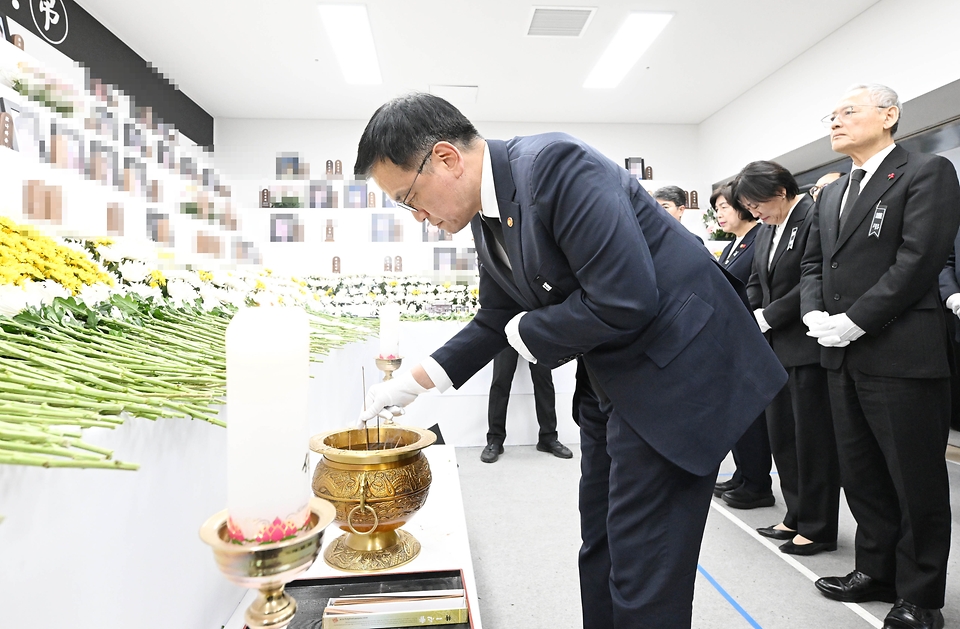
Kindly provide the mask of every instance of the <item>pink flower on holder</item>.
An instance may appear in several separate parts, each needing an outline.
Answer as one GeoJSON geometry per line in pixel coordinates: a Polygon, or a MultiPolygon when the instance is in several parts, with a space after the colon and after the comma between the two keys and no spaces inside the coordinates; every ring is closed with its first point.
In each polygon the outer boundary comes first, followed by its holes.
{"type": "Polygon", "coordinates": [[[232,542],[241,543],[246,541],[242,531],[238,525],[234,522],[232,518],[228,518],[227,525],[227,533],[229,538],[232,542]]]}
{"type": "Polygon", "coordinates": [[[261,529],[255,540],[261,543],[278,542],[296,535],[298,530],[297,526],[291,522],[283,522],[277,517],[270,525],[261,529]]]}
{"type": "Polygon", "coordinates": [[[241,527],[234,522],[232,518],[228,518],[227,527],[227,535],[230,541],[237,544],[258,543],[262,544],[282,541],[293,537],[309,523],[309,511],[302,526],[298,526],[291,520],[284,521],[277,517],[268,525],[261,526],[259,531],[255,538],[251,539],[246,538],[241,527]]]}
{"type": "Polygon", "coordinates": [[[378,356],[378,358],[386,360],[393,360],[399,358],[398,356],[392,354],[386,355],[382,354],[378,356]]]}

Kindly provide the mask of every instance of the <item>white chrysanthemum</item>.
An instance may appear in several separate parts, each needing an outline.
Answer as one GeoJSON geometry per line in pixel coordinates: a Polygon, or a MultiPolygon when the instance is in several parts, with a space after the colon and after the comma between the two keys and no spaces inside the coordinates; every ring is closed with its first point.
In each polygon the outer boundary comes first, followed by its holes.
{"type": "Polygon", "coordinates": [[[77,296],[80,301],[92,308],[101,303],[108,301],[115,290],[104,282],[91,285],[86,285],[82,288],[77,296]]]}
{"type": "Polygon", "coordinates": [[[65,298],[71,297],[71,292],[59,283],[53,280],[45,280],[41,282],[33,282],[27,283],[28,289],[36,292],[39,296],[42,305],[50,305],[56,297],[65,298]]]}
{"type": "Polygon", "coordinates": [[[126,281],[132,283],[137,283],[146,281],[150,276],[150,271],[145,263],[138,261],[127,261],[120,264],[119,269],[120,276],[126,281]]]}
{"type": "Polygon", "coordinates": [[[178,306],[185,304],[192,303],[198,298],[198,293],[196,289],[188,283],[182,279],[176,279],[170,280],[168,275],[168,280],[166,286],[167,292],[171,300],[178,306]]]}
{"type": "Polygon", "coordinates": [[[132,285],[129,289],[129,292],[134,293],[145,299],[149,298],[162,299],[162,293],[160,289],[155,287],[152,287],[146,284],[137,283],[132,285]]]}
{"type": "Polygon", "coordinates": [[[0,286],[0,315],[11,317],[15,316],[30,305],[29,296],[27,292],[23,287],[13,284],[4,284],[0,286]]]}

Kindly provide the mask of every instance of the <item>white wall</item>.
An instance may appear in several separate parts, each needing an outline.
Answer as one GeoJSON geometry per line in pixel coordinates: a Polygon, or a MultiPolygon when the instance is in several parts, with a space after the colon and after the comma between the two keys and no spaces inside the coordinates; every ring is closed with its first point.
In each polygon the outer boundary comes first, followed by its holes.
{"type": "MultiPolygon", "coordinates": [[[[699,128],[699,146],[703,160],[703,175],[710,183],[735,174],[749,161],[776,157],[825,136],[827,132],[819,123],[820,118],[832,111],[841,94],[852,84],[877,82],[888,85],[898,92],[902,101],[907,101],[960,78],[960,3],[955,0],[881,0],[703,122],[699,128]]],[[[809,28],[809,25],[782,25],[786,34],[793,28],[809,28]]]]}
{"type": "MultiPolygon", "coordinates": [[[[275,156],[281,152],[297,152],[310,163],[312,177],[320,178],[325,160],[342,160],[345,174],[351,174],[356,155],[356,148],[366,122],[362,120],[269,120],[218,118],[215,122],[215,163],[226,177],[234,181],[234,192],[241,205],[247,202],[255,204],[258,196],[244,194],[240,189],[244,182],[253,185],[273,180],[275,171],[275,156]]],[[[696,181],[700,178],[697,151],[697,127],[693,125],[585,124],[563,123],[477,122],[476,127],[485,138],[508,139],[514,136],[556,131],[567,132],[589,143],[620,164],[627,157],[643,157],[654,170],[655,179],[696,181]]]]}
{"type": "MultiPolygon", "coordinates": [[[[412,245],[405,248],[396,243],[380,244],[352,241],[351,246],[364,245],[361,256],[313,240],[312,235],[323,234],[323,229],[307,225],[307,237],[304,243],[269,243],[269,212],[258,211],[259,191],[275,180],[275,157],[280,153],[298,153],[310,166],[310,179],[323,179],[326,161],[341,160],[345,178],[351,179],[357,144],[367,121],[216,119],[215,124],[215,164],[231,187],[246,237],[255,239],[268,267],[301,274],[328,274],[332,255],[342,257],[344,273],[376,273],[381,269],[384,255],[403,255],[405,273],[427,273],[432,267],[432,249],[412,245]]],[[[564,131],[584,140],[618,163],[629,157],[643,157],[656,176],[647,189],[675,183],[687,190],[696,189],[705,205],[710,193],[709,181],[700,176],[697,145],[697,128],[692,125],[636,125],[482,122],[476,124],[483,137],[502,139],[552,131],[564,131]]],[[[343,228],[348,220],[361,230],[369,229],[369,213],[361,210],[344,210],[333,212],[307,208],[294,211],[304,223],[318,223],[333,215],[343,228]]],[[[706,236],[700,212],[690,211],[683,216],[685,225],[702,237],[706,236]]],[[[454,237],[454,243],[440,243],[460,249],[474,246],[467,230],[454,237]]],[[[413,230],[417,227],[411,220],[405,230],[413,230]]],[[[401,220],[408,220],[403,211],[397,211],[401,220]]]]}

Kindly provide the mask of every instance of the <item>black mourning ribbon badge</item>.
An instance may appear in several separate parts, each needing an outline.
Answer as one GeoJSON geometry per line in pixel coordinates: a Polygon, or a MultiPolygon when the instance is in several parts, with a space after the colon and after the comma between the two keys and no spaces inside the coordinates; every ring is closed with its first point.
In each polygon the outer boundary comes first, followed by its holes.
{"type": "Polygon", "coordinates": [[[885,214],[887,210],[887,206],[883,205],[879,202],[877,203],[868,234],[868,237],[875,237],[879,238],[885,214]]]}

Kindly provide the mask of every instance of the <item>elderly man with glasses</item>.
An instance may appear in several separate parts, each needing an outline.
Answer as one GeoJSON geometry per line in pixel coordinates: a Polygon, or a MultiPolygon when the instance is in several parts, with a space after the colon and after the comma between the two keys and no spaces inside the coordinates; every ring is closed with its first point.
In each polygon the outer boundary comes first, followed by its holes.
{"type": "Polygon", "coordinates": [[[944,455],[949,425],[950,397],[948,342],[937,277],[947,260],[960,222],[960,186],[954,166],[944,157],[911,153],[893,143],[902,110],[896,92],[882,85],[860,85],[849,90],[825,121],[833,149],[852,158],[850,175],[822,190],[802,262],[801,311],[810,335],[819,339],[833,412],[842,484],[857,525],[855,570],[845,576],[820,578],[815,585],[825,597],[844,602],[881,601],[895,603],[882,625],[886,629],[941,629],[951,529],[950,494],[944,455]]]}
{"type": "Polygon", "coordinates": [[[419,365],[369,390],[363,422],[390,404],[407,405],[427,389],[460,386],[508,345],[530,361],[552,369],[581,355],[601,412],[580,414],[582,463],[580,498],[582,543],[580,558],[583,625],[586,629],[638,629],[642,627],[690,628],[698,554],[719,462],[785,383],[786,374],[759,331],[730,278],[691,233],[666,213],[627,171],[591,147],[565,134],[553,133],[502,141],[482,139],[469,121],[448,102],[426,93],[391,100],[374,114],[361,137],[355,173],[367,175],[420,219],[453,233],[471,226],[480,263],[480,309],[463,330],[419,365]]]}

